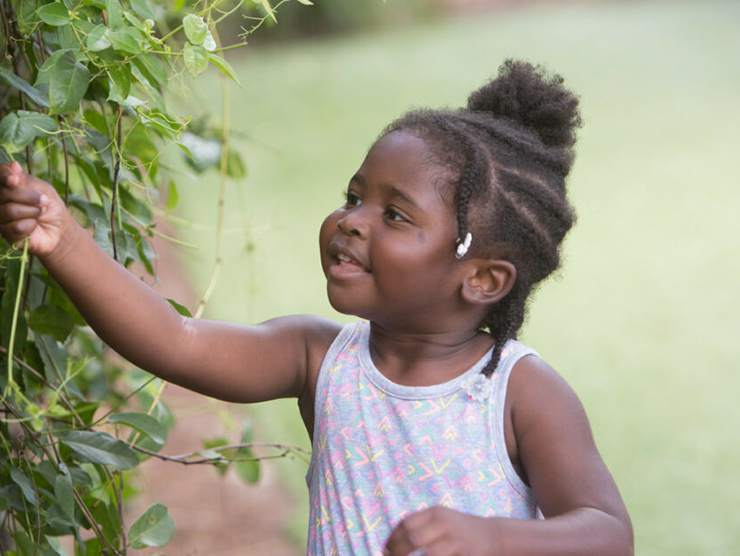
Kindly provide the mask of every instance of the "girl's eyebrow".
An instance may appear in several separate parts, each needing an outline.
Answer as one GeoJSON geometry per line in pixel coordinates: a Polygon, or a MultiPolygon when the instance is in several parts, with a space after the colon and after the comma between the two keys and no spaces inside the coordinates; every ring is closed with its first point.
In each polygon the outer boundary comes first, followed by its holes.
{"type": "MultiPolygon", "coordinates": [[[[401,190],[392,184],[382,183],[377,185],[382,189],[390,192],[391,196],[399,198],[413,207],[417,209],[421,210],[418,204],[414,200],[401,190]]],[[[365,188],[367,187],[366,180],[360,173],[357,173],[351,178],[350,183],[355,182],[365,188]]]]}

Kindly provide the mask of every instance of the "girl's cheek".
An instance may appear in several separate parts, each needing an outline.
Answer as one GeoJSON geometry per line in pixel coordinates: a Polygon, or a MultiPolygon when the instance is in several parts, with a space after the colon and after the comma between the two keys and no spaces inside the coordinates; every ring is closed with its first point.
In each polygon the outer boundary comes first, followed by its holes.
{"type": "Polygon", "coordinates": [[[323,246],[324,240],[328,244],[331,238],[337,227],[337,224],[341,217],[340,214],[342,211],[340,209],[333,212],[326,217],[321,225],[320,230],[320,240],[323,246]]]}
{"type": "Polygon", "coordinates": [[[320,249],[322,256],[325,254],[327,248],[337,229],[337,223],[340,218],[338,214],[341,211],[335,211],[326,217],[320,227],[319,236],[320,249]]]}

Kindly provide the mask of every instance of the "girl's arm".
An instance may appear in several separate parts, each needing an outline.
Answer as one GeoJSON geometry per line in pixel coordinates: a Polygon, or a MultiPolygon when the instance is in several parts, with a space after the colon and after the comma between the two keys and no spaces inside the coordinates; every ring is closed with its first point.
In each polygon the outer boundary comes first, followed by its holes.
{"type": "Polygon", "coordinates": [[[183,317],[162,297],[108,256],[72,218],[54,189],[48,184],[24,173],[16,161],[10,165],[0,165],[0,232],[8,241],[22,245],[23,238],[28,237],[30,252],[36,255],[74,303],[86,320],[104,341],[132,363],[167,380],[207,395],[234,402],[253,402],[283,397],[306,397],[305,408],[312,397],[311,378],[340,326],[326,319],[304,316],[286,317],[251,326],[224,323],[183,317]]]}
{"type": "Polygon", "coordinates": [[[502,556],[630,556],[634,553],[632,528],[628,514],[617,488],[596,448],[586,414],[576,395],[560,376],[545,363],[534,357],[525,357],[517,363],[512,373],[507,394],[507,426],[514,439],[514,459],[523,466],[545,520],[525,520],[475,517],[443,508],[433,508],[406,518],[392,533],[386,546],[386,554],[396,556],[411,554],[422,547],[429,556],[450,556],[460,554],[502,556]]]}

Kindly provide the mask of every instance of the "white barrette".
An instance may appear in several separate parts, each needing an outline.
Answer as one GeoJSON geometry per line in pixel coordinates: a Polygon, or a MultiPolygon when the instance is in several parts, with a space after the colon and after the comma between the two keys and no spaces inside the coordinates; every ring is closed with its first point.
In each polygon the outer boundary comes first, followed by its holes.
{"type": "Polygon", "coordinates": [[[468,250],[472,241],[472,235],[469,231],[465,237],[464,241],[458,239],[457,244],[457,248],[455,256],[458,260],[464,257],[468,250]]]}

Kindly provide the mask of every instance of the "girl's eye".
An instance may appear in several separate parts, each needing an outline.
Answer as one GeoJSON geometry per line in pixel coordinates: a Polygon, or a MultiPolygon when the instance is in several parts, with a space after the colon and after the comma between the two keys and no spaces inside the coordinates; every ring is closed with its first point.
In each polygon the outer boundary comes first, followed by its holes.
{"type": "Polygon", "coordinates": [[[354,207],[358,206],[362,203],[362,199],[357,195],[351,191],[347,191],[344,195],[345,199],[345,207],[354,207]]]}
{"type": "Polygon", "coordinates": [[[385,218],[390,221],[395,222],[406,222],[407,219],[391,207],[388,207],[384,213],[385,218]]]}

